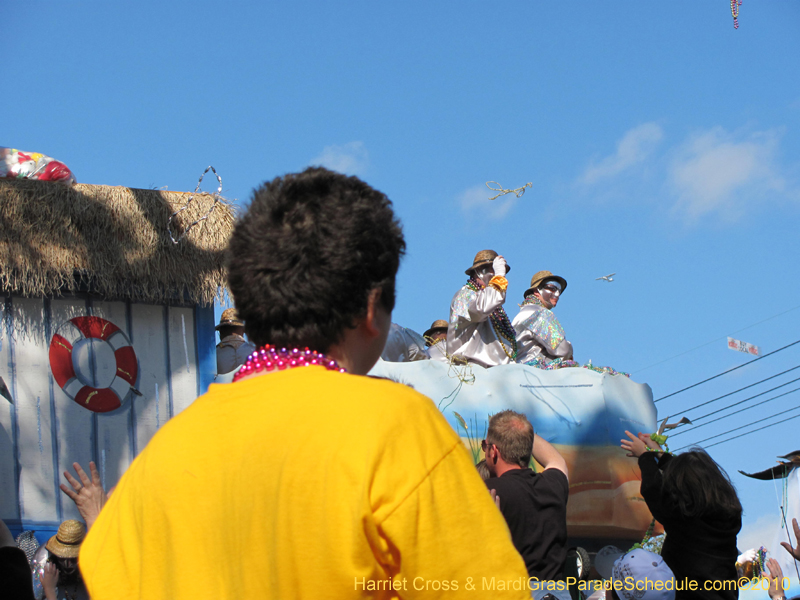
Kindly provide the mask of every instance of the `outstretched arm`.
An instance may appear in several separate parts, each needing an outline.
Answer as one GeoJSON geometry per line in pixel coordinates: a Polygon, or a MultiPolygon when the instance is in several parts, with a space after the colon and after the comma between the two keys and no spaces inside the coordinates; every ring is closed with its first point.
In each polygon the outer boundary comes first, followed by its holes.
{"type": "Polygon", "coordinates": [[[534,433],[533,454],[533,458],[546,469],[556,469],[562,471],[569,480],[569,474],[565,459],[550,443],[534,433]]]}

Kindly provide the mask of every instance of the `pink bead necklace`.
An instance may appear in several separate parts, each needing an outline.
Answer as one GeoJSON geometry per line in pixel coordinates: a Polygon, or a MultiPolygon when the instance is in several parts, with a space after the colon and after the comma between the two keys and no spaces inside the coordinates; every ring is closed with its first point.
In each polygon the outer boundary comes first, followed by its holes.
{"type": "Polygon", "coordinates": [[[278,370],[280,371],[297,367],[308,366],[322,366],[329,370],[345,373],[346,369],[339,366],[337,362],[323,354],[306,348],[279,349],[274,346],[267,344],[253,352],[233,378],[235,382],[253,373],[268,372],[278,370]]]}

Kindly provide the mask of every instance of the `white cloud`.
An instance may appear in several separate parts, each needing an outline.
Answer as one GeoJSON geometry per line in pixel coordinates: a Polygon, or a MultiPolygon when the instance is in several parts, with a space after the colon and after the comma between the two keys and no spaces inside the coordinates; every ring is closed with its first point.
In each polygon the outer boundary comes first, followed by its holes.
{"type": "Polygon", "coordinates": [[[616,152],[598,161],[593,160],[580,177],[580,181],[585,184],[593,184],[617,175],[630,168],[645,161],[652,153],[663,137],[662,127],[653,122],[648,122],[633,128],[626,132],[617,144],[616,152]]]}
{"type": "MultiPolygon", "coordinates": [[[[781,520],[780,513],[771,513],[769,514],[763,514],[754,521],[744,523],[742,528],[737,538],[737,545],[742,552],[752,548],[757,548],[764,546],[769,549],[772,555],[777,554],[776,550],[770,547],[772,545],[778,531],[780,530],[781,520]]],[[[778,550],[784,551],[780,547],[776,549],[778,550]]]]}
{"type": "Polygon", "coordinates": [[[749,205],[761,201],[769,191],[782,191],[785,187],[785,182],[779,174],[775,156],[780,136],[775,130],[752,133],[746,136],[728,133],[720,126],[706,131],[693,135],[677,150],[677,154],[669,169],[668,180],[677,194],[677,200],[673,207],[674,211],[692,220],[708,213],[715,212],[730,220],[739,217],[749,205]]]}
{"type": "Polygon", "coordinates": [[[464,191],[459,195],[458,200],[462,210],[465,215],[491,219],[492,220],[499,220],[505,217],[514,204],[517,199],[514,194],[507,194],[494,200],[489,200],[489,198],[497,194],[489,189],[484,185],[476,185],[464,191]]]}
{"type": "Polygon", "coordinates": [[[363,142],[359,141],[354,141],[341,145],[336,145],[326,146],[320,155],[311,160],[309,164],[323,166],[332,170],[350,175],[362,175],[366,172],[368,165],[368,153],[363,142]]]}

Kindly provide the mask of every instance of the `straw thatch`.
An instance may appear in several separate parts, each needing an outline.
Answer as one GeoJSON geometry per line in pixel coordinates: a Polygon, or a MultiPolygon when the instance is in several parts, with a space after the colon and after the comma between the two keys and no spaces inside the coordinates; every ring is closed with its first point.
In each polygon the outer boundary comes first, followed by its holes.
{"type": "Polygon", "coordinates": [[[88,291],[104,298],[154,303],[210,304],[225,294],[226,276],[224,265],[225,250],[234,225],[233,213],[229,204],[218,202],[207,219],[197,224],[176,245],[171,242],[167,228],[168,218],[193,196],[188,208],[173,220],[171,228],[176,239],[192,223],[204,215],[215,201],[212,195],[79,184],[72,186],[57,183],[25,180],[0,180],[0,285],[4,291],[30,297],[55,296],[70,292],[88,291]]]}

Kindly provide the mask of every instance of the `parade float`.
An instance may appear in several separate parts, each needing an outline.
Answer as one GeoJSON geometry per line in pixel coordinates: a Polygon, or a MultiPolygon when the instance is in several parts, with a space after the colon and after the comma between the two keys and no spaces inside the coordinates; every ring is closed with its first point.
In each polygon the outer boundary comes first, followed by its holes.
{"type": "Polygon", "coordinates": [[[424,339],[411,330],[394,325],[384,357],[371,371],[371,375],[382,376],[411,386],[434,401],[450,424],[461,436],[476,462],[482,458],[480,443],[487,433],[489,415],[508,408],[526,414],[537,434],[555,446],[567,462],[570,474],[570,494],[567,509],[568,531],[571,545],[580,546],[592,552],[610,543],[625,548],[642,541],[644,534],[657,535],[663,532],[659,523],[651,529],[652,517],[640,493],[641,476],[636,460],[628,457],[619,445],[625,431],[653,433],[657,430],[657,416],[650,386],[633,381],[626,375],[607,368],[598,368],[591,365],[550,370],[519,364],[500,365],[488,368],[475,364],[461,364],[456,360],[409,360],[424,352],[424,339]]]}
{"type": "MultiPolygon", "coordinates": [[[[224,251],[235,221],[230,207],[215,194],[194,194],[70,183],[71,177],[58,183],[10,173],[0,180],[0,281],[4,295],[3,319],[0,331],[0,477],[0,516],[15,534],[23,529],[34,530],[40,542],[53,535],[61,521],[80,518],[74,505],[59,489],[63,473],[76,461],[86,467],[91,459],[97,464],[104,486],[110,489],[159,428],[206,390],[215,375],[214,303],[225,293],[224,251]]],[[[32,173],[41,159],[36,156],[26,158],[32,173]]]]}

